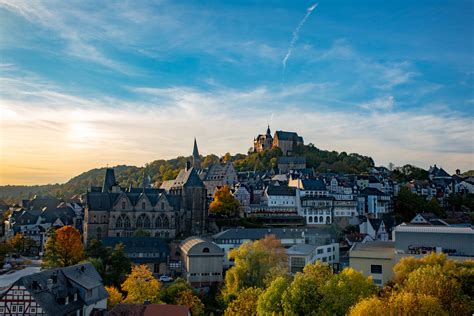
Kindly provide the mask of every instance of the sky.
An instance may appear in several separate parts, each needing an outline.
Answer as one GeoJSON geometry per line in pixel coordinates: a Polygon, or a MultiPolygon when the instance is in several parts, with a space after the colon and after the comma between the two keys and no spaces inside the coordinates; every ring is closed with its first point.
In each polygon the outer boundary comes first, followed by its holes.
{"type": "Polygon", "coordinates": [[[437,163],[451,173],[458,168],[464,171],[474,168],[474,1],[468,1],[201,1],[42,1],[0,0],[0,184],[39,184],[63,182],[76,175],[93,168],[122,164],[142,166],[150,161],[191,155],[194,136],[202,154],[246,153],[256,136],[267,129],[295,131],[320,149],[353,152],[373,157],[377,165],[412,164],[425,168],[437,163]]]}

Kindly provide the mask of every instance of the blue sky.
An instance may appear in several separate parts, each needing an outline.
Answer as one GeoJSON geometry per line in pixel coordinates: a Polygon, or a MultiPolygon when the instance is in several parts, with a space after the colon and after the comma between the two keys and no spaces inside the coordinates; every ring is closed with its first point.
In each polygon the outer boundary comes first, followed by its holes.
{"type": "Polygon", "coordinates": [[[312,12],[307,11],[317,2],[305,1],[144,1],[140,2],[26,1],[0,0],[0,137],[1,161],[0,184],[61,182],[82,171],[107,164],[143,164],[152,160],[190,154],[195,135],[202,153],[246,152],[254,136],[264,131],[269,122],[274,129],[294,130],[321,149],[354,152],[372,156],[378,164],[415,164],[426,168],[435,163],[451,171],[474,169],[474,53],[473,21],[474,1],[318,1],[312,12]]]}

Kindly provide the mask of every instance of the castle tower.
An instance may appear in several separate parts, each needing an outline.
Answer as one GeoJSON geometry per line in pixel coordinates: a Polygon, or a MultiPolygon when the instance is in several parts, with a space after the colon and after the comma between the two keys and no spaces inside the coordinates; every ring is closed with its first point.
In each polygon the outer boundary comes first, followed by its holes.
{"type": "Polygon", "coordinates": [[[192,157],[193,155],[193,168],[195,168],[197,170],[201,169],[201,161],[198,149],[196,138],[194,138],[194,143],[193,152],[192,157]]]}

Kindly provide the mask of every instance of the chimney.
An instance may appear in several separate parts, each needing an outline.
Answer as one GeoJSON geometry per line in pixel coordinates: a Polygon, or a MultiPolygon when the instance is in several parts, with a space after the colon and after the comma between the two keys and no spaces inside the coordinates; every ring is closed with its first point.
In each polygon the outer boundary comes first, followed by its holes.
{"type": "Polygon", "coordinates": [[[47,281],[47,287],[49,291],[51,291],[53,287],[53,280],[50,278],[48,278],[47,281]]]}

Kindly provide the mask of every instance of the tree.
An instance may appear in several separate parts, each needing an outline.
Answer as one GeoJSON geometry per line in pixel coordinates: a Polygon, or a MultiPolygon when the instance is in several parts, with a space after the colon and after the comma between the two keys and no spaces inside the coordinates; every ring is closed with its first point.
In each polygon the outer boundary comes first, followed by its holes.
{"type": "Polygon", "coordinates": [[[444,217],[446,214],[445,210],[440,206],[438,201],[437,199],[433,197],[427,204],[427,206],[426,206],[428,210],[429,211],[435,214],[440,217],[444,217]]]}
{"type": "Polygon", "coordinates": [[[123,299],[123,296],[121,292],[116,288],[112,286],[105,286],[105,288],[107,291],[109,295],[108,299],[107,300],[107,305],[109,310],[113,308],[114,306],[119,304],[122,303],[123,299]]]}
{"type": "MultiPolygon", "coordinates": [[[[375,316],[381,316],[390,315],[387,310],[386,303],[381,299],[377,297],[371,297],[362,300],[356,304],[352,306],[348,314],[350,316],[364,316],[368,315],[375,316]]],[[[393,315],[402,315],[396,313],[393,315]]]]}
{"type": "Polygon", "coordinates": [[[243,290],[237,295],[236,299],[231,302],[226,309],[224,313],[225,316],[235,316],[246,315],[250,316],[253,315],[257,315],[257,311],[258,297],[262,294],[263,290],[259,288],[255,287],[250,287],[243,290]]]}
{"type": "Polygon", "coordinates": [[[131,262],[127,257],[124,250],[124,244],[120,243],[116,244],[114,248],[110,250],[110,254],[105,263],[106,268],[105,275],[105,283],[107,284],[114,285],[118,287],[126,278],[127,274],[131,272],[131,262]]]}
{"type": "Polygon", "coordinates": [[[261,295],[258,300],[258,305],[257,309],[258,315],[283,315],[284,309],[283,311],[282,298],[283,294],[288,287],[289,286],[289,282],[287,277],[280,276],[271,282],[268,288],[261,295]]]}
{"type": "Polygon", "coordinates": [[[319,261],[314,264],[310,264],[306,265],[302,273],[298,272],[295,276],[291,284],[284,293],[282,297],[282,304],[285,315],[313,315],[317,313],[323,297],[321,290],[320,290],[323,286],[332,276],[331,268],[326,264],[320,263],[319,261]]]}
{"type": "Polygon", "coordinates": [[[407,187],[401,187],[400,191],[398,195],[395,200],[395,211],[396,215],[400,216],[402,221],[409,221],[413,219],[416,215],[418,213],[424,212],[427,208],[427,203],[424,198],[416,194],[411,192],[411,190],[407,187]]]}
{"type": "Polygon", "coordinates": [[[287,274],[287,263],[288,261],[285,249],[282,247],[281,242],[272,235],[260,240],[245,243],[238,248],[232,250],[229,254],[229,258],[235,262],[235,265],[226,272],[225,283],[222,294],[225,301],[229,301],[234,297],[236,297],[239,291],[248,287],[255,287],[262,288],[271,283],[276,277],[287,274]]]}
{"type": "Polygon", "coordinates": [[[183,291],[179,292],[179,293],[176,299],[176,304],[179,305],[183,305],[189,307],[191,311],[192,315],[204,315],[204,305],[199,298],[191,289],[190,289],[183,291]]]}
{"type": "Polygon", "coordinates": [[[209,212],[214,214],[227,215],[227,216],[236,214],[240,205],[239,201],[231,194],[228,186],[226,185],[214,192],[213,199],[211,203],[209,208],[209,212]]]}
{"type": "Polygon", "coordinates": [[[166,303],[169,304],[176,304],[176,300],[180,293],[188,290],[192,290],[192,288],[190,284],[185,280],[181,278],[177,278],[175,281],[168,286],[162,289],[161,294],[161,300],[166,303]]]}
{"type": "Polygon", "coordinates": [[[121,287],[123,291],[127,292],[125,302],[129,303],[142,304],[146,301],[153,303],[159,303],[160,293],[160,288],[161,286],[159,281],[155,279],[152,273],[146,265],[139,265],[133,267],[131,272],[127,278],[124,282],[121,287]]]}
{"type": "Polygon", "coordinates": [[[1,243],[0,244],[0,264],[3,264],[6,256],[12,252],[13,250],[13,249],[10,244],[11,243],[3,242],[1,243]]]}
{"type": "Polygon", "coordinates": [[[26,255],[31,254],[37,251],[38,249],[38,245],[36,241],[29,237],[22,234],[23,233],[18,233],[9,241],[9,245],[10,245],[12,250],[17,253],[22,255],[26,255]]]}
{"type": "Polygon", "coordinates": [[[101,241],[96,239],[92,239],[88,244],[86,248],[85,249],[85,257],[88,258],[93,258],[100,259],[103,261],[101,262],[106,262],[109,255],[108,251],[107,250],[103,245],[101,241]]]}
{"type": "Polygon", "coordinates": [[[346,268],[340,273],[335,275],[326,282],[320,289],[320,290],[323,295],[320,307],[320,311],[334,315],[346,315],[350,307],[362,299],[366,298],[376,293],[376,288],[371,277],[366,278],[360,273],[351,268],[346,268]]]}
{"type": "Polygon", "coordinates": [[[43,261],[44,266],[49,268],[56,267],[65,267],[79,263],[84,257],[84,249],[82,244],[80,232],[72,226],[65,226],[55,231],[52,229],[49,237],[46,243],[45,250],[45,254],[43,261]]]}

